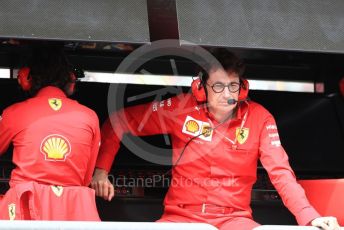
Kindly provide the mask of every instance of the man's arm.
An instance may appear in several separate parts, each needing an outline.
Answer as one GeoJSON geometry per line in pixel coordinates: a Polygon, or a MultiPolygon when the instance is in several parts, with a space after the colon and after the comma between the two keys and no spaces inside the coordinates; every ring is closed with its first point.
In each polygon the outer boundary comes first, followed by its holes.
{"type": "Polygon", "coordinates": [[[155,102],[125,108],[113,113],[104,123],[101,129],[101,145],[97,162],[96,167],[104,169],[108,172],[111,168],[114,158],[120,146],[120,142],[124,134],[130,134],[136,136],[144,136],[171,133],[172,124],[171,123],[175,114],[175,109],[178,103],[176,98],[164,100],[163,103],[155,102]],[[164,104],[165,105],[160,107],[160,104],[164,104]]]}
{"type": "Polygon", "coordinates": [[[10,128],[10,120],[8,115],[5,110],[1,117],[0,118],[0,155],[4,153],[8,148],[12,140],[13,136],[12,132],[10,128]]]}
{"type": "Polygon", "coordinates": [[[96,168],[92,179],[91,186],[94,190],[95,188],[96,196],[97,196],[101,197],[106,200],[111,201],[114,196],[114,186],[110,181],[108,178],[108,172],[105,170],[100,168],[96,168]]]}
{"type": "MultiPolygon", "coordinates": [[[[103,125],[101,131],[101,144],[97,160],[97,164],[94,173],[91,183],[91,187],[95,190],[96,196],[102,197],[104,199],[110,201],[114,196],[114,186],[108,178],[108,173],[112,165],[115,156],[119,148],[120,139],[116,135],[113,130],[110,119],[107,119],[103,125]]],[[[115,116],[117,116],[115,112],[111,117],[113,120],[115,116]]]]}
{"type": "Polygon", "coordinates": [[[96,191],[97,195],[102,197],[107,200],[111,200],[113,196],[114,187],[108,179],[108,173],[110,170],[120,145],[123,134],[129,133],[136,136],[141,136],[171,133],[171,129],[173,125],[173,119],[178,111],[178,100],[175,96],[174,98],[168,99],[161,102],[154,102],[150,103],[126,108],[112,114],[103,125],[101,131],[101,145],[95,171],[91,185],[96,191]]]}
{"type": "Polygon", "coordinates": [[[87,170],[85,176],[85,185],[88,186],[90,185],[92,179],[92,175],[95,169],[96,160],[99,152],[100,140],[100,134],[99,121],[97,116],[94,112],[94,117],[92,126],[93,128],[93,137],[92,142],[90,159],[87,170]]]}
{"type": "Polygon", "coordinates": [[[271,181],[277,190],[286,206],[294,215],[299,225],[310,225],[319,227],[325,230],[334,230],[339,229],[339,225],[335,217],[320,217],[319,213],[311,206],[302,187],[297,183],[295,175],[289,164],[288,157],[285,151],[281,145],[276,124],[271,114],[265,121],[262,130],[260,138],[260,145],[259,149],[261,162],[268,173],[271,181]]]}
{"type": "Polygon", "coordinates": [[[307,225],[314,219],[320,216],[307,200],[305,193],[301,186],[297,183],[295,175],[289,164],[288,157],[285,151],[281,145],[276,124],[272,116],[271,115],[266,118],[261,131],[259,153],[260,151],[260,161],[268,173],[271,181],[280,195],[285,205],[294,215],[297,221],[300,225],[307,225]]]}

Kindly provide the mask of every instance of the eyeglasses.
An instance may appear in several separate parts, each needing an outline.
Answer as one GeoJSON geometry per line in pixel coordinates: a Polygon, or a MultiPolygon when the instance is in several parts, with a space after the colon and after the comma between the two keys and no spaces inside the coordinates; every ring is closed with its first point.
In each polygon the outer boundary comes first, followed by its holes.
{"type": "Polygon", "coordinates": [[[232,82],[227,85],[225,85],[221,83],[216,83],[212,85],[206,84],[209,86],[210,86],[215,93],[222,93],[224,90],[226,86],[230,92],[233,93],[237,92],[240,88],[240,83],[236,82],[232,82]]]}

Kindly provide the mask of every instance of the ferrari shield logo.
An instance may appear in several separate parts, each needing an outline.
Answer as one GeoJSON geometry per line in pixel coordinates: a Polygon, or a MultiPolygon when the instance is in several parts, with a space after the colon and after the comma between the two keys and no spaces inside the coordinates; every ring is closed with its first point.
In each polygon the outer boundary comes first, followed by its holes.
{"type": "Polygon", "coordinates": [[[8,208],[9,220],[14,220],[15,218],[16,212],[15,212],[16,210],[15,205],[16,204],[12,203],[8,205],[8,208]]]}
{"type": "Polygon", "coordinates": [[[60,109],[62,106],[62,100],[57,98],[49,98],[48,101],[51,108],[56,111],[60,110],[60,109]]]}
{"type": "Polygon", "coordinates": [[[237,141],[241,144],[245,143],[248,137],[249,133],[249,128],[237,128],[236,131],[236,137],[237,141]]]}
{"type": "Polygon", "coordinates": [[[63,191],[63,187],[61,186],[52,186],[54,185],[51,186],[52,190],[56,196],[60,197],[62,195],[63,191]]]}

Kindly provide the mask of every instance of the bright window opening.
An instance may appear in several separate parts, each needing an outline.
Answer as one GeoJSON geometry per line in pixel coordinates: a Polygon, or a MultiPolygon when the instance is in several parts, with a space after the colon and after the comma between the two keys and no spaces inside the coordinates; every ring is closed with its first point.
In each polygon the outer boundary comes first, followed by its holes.
{"type": "Polygon", "coordinates": [[[0,78],[10,78],[10,69],[0,68],[0,78]]]}
{"type": "MultiPolygon", "coordinates": [[[[131,74],[109,73],[91,72],[85,71],[85,78],[79,80],[86,82],[96,82],[107,83],[128,84],[151,85],[173,86],[190,87],[192,80],[192,76],[181,76],[163,75],[141,74],[131,74]]],[[[314,82],[292,81],[285,81],[257,80],[249,79],[250,85],[250,89],[255,90],[285,91],[290,92],[307,92],[311,93],[315,92],[315,89],[320,89],[324,87],[318,87],[321,85],[323,86],[323,83],[318,83],[316,88],[314,82]]],[[[321,93],[324,91],[322,90],[316,90],[316,92],[321,93]]]]}

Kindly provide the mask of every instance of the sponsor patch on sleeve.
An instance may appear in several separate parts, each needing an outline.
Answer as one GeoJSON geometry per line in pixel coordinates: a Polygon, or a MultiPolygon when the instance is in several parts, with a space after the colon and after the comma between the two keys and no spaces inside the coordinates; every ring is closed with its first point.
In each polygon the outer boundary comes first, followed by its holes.
{"type": "Polygon", "coordinates": [[[153,102],[152,107],[152,111],[154,112],[158,110],[158,103],[157,102],[153,102]]]}
{"type": "Polygon", "coordinates": [[[170,98],[166,99],[168,100],[163,100],[159,102],[157,101],[152,103],[152,111],[154,112],[158,110],[160,108],[162,108],[166,106],[169,107],[171,107],[172,103],[172,99],[170,98]]]}
{"type": "Polygon", "coordinates": [[[271,145],[275,147],[280,147],[281,145],[281,144],[278,132],[277,127],[275,124],[268,124],[266,127],[268,137],[271,145]]]}
{"type": "Polygon", "coordinates": [[[167,105],[169,108],[172,104],[172,100],[173,99],[169,98],[167,100],[167,105]]]}
{"type": "Polygon", "coordinates": [[[270,124],[266,126],[266,129],[269,130],[277,130],[277,126],[273,124],[270,124]]]}

